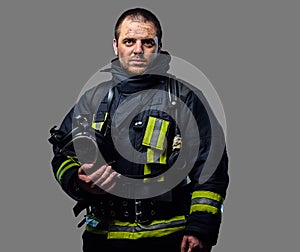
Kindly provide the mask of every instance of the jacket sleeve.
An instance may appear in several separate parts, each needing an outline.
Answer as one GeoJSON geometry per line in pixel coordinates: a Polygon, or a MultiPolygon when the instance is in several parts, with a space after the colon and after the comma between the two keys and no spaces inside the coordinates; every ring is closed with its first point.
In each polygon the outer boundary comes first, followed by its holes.
{"type": "MultiPolygon", "coordinates": [[[[54,155],[51,163],[54,175],[55,178],[62,188],[64,192],[65,192],[71,197],[76,200],[80,200],[81,196],[76,187],[74,183],[74,179],[77,174],[77,170],[81,165],[76,156],[67,156],[61,153],[59,148],[53,144],[53,153],[54,155]]],[[[59,129],[63,132],[66,133],[72,130],[72,120],[74,112],[74,108],[73,107],[66,116],[62,122],[59,129]]]]}
{"type": "MultiPolygon", "coordinates": [[[[51,163],[53,169],[54,175],[56,179],[62,188],[69,196],[77,201],[80,201],[88,199],[91,196],[79,186],[78,186],[76,182],[77,178],[77,172],[81,164],[76,156],[67,156],[61,153],[57,146],[53,146],[53,150],[54,156],[51,163]]],[[[60,126],[59,130],[65,133],[72,131],[73,122],[73,118],[78,115],[82,115],[86,117],[92,126],[92,115],[96,113],[100,102],[107,93],[110,86],[111,85],[109,81],[100,84],[86,91],[80,98],[63,120],[60,126]]]]}
{"type": "MultiPolygon", "coordinates": [[[[191,194],[190,213],[187,218],[187,225],[185,230],[185,234],[194,236],[204,243],[214,246],[217,242],[221,222],[223,207],[223,202],[226,196],[226,191],[229,183],[228,168],[228,158],[226,150],[225,140],[223,131],[220,125],[209,106],[209,105],[202,93],[196,90],[188,94],[185,103],[189,108],[198,125],[199,139],[200,143],[198,149],[198,153],[194,163],[190,164],[192,168],[189,173],[189,177],[191,181],[191,194]]],[[[194,144],[193,136],[187,135],[183,140],[183,144],[186,140],[190,144],[194,144]]],[[[184,119],[189,121],[189,118],[184,119]]],[[[193,148],[193,146],[188,147],[193,148]]]]}
{"type": "MultiPolygon", "coordinates": [[[[71,156],[67,156],[59,151],[61,150],[57,146],[53,145],[53,153],[54,155],[51,163],[54,175],[55,178],[60,185],[64,192],[68,194],[72,198],[78,201],[84,199],[85,193],[79,188],[75,182],[77,177],[77,172],[81,164],[76,155],[71,156]]],[[[77,115],[81,114],[88,115],[90,114],[90,102],[88,97],[90,97],[93,90],[90,90],[85,93],[74,106],[65,117],[60,125],[59,130],[65,133],[72,131],[73,122],[73,118],[77,115]]]]}

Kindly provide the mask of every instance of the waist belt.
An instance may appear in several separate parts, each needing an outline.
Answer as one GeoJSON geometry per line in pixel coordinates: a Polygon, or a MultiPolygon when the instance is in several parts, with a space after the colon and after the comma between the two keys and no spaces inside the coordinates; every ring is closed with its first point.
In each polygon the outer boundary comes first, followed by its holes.
{"type": "Polygon", "coordinates": [[[180,215],[184,215],[188,214],[188,210],[183,204],[179,205],[172,202],[168,202],[153,200],[144,200],[122,199],[105,199],[94,202],[91,208],[91,212],[96,216],[102,219],[116,219],[122,221],[134,223],[135,221],[142,224],[150,223],[152,220],[167,219],[180,215]]]}

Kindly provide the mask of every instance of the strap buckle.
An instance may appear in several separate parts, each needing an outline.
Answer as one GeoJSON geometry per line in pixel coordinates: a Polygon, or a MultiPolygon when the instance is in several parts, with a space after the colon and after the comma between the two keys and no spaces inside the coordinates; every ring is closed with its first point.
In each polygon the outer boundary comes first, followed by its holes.
{"type": "Polygon", "coordinates": [[[150,216],[145,216],[142,211],[142,201],[140,200],[135,200],[135,220],[140,224],[148,224],[152,221],[148,218],[150,216]]]}

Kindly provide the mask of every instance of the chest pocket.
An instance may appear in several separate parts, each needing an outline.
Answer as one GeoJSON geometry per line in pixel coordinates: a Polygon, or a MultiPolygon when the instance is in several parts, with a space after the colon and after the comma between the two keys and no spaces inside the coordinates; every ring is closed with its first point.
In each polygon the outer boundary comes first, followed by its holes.
{"type": "Polygon", "coordinates": [[[142,141],[142,145],[147,147],[147,163],[151,163],[166,164],[167,162],[167,136],[170,124],[170,122],[166,120],[160,118],[152,117],[154,116],[149,116],[144,136],[142,141]]]}

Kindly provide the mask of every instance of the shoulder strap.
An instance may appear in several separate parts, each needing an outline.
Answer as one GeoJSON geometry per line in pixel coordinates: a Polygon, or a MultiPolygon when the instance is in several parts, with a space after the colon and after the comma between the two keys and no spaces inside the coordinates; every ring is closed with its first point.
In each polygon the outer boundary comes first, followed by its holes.
{"type": "Polygon", "coordinates": [[[108,131],[109,126],[110,128],[110,113],[109,113],[111,108],[112,102],[114,95],[113,87],[110,87],[109,92],[108,90],[107,105],[107,116],[106,121],[105,119],[102,127],[101,130],[102,131],[104,136],[106,136],[106,135],[108,131]]]}
{"type": "Polygon", "coordinates": [[[106,88],[103,90],[97,90],[96,92],[91,99],[92,99],[91,104],[91,110],[96,112],[97,108],[98,110],[99,102],[99,95],[98,93],[99,91],[104,92],[108,90],[107,107],[108,111],[107,109],[108,112],[111,106],[114,94],[113,89],[113,88],[110,84],[110,86],[106,88]]]}
{"type": "MultiPolygon", "coordinates": [[[[110,84],[109,86],[103,89],[98,89],[91,98],[91,104],[90,102],[91,110],[93,113],[97,113],[99,105],[100,105],[99,96],[100,98],[99,92],[108,92],[107,99],[107,105],[106,112],[109,112],[111,107],[114,95],[114,91],[112,85],[110,84]]],[[[104,131],[104,136],[107,132],[107,128],[109,119],[109,113],[102,127],[102,134],[104,131]]]]}
{"type": "Polygon", "coordinates": [[[174,106],[174,108],[177,104],[178,92],[178,83],[176,79],[171,76],[168,79],[168,92],[169,96],[170,106],[174,106]]]}
{"type": "MultiPolygon", "coordinates": [[[[177,102],[179,94],[179,87],[178,82],[175,77],[171,76],[168,79],[168,91],[170,106],[174,108],[175,112],[175,122],[177,122],[178,116],[178,109],[177,102]]],[[[178,126],[176,123],[175,132],[175,136],[180,135],[178,126]]]]}

